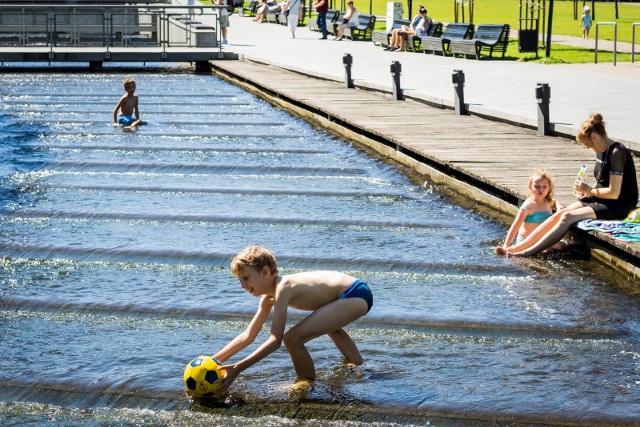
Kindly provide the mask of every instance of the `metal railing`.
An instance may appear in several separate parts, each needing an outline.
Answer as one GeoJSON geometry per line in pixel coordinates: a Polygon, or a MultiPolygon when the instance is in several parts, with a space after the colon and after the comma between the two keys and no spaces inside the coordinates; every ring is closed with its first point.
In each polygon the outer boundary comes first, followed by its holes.
{"type": "Polygon", "coordinates": [[[111,48],[151,47],[164,49],[175,47],[202,48],[221,48],[220,11],[226,6],[190,6],[158,4],[130,5],[8,5],[0,4],[0,47],[48,47],[52,50],[58,47],[72,48],[89,47],[104,47],[107,51],[111,48]]]}
{"type": "Polygon", "coordinates": [[[617,22],[595,22],[595,48],[594,50],[595,54],[595,58],[594,60],[597,64],[598,56],[598,48],[599,34],[598,29],[599,31],[599,26],[604,25],[612,25],[614,28],[614,38],[613,61],[613,65],[616,66],[617,48],[617,22]]]}

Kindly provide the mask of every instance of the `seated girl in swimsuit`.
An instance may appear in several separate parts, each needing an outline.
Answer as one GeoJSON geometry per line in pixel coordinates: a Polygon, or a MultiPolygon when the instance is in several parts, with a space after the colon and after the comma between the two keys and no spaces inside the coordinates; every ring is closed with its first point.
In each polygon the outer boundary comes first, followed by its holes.
{"type": "MultiPolygon", "coordinates": [[[[553,211],[559,209],[553,197],[554,186],[552,177],[545,170],[537,170],[528,180],[529,197],[525,200],[517,214],[507,234],[504,244],[504,248],[511,246],[515,237],[516,243],[523,240],[544,221],[552,215],[553,211]]],[[[564,243],[558,242],[546,251],[549,252],[566,248],[564,243]]]]}

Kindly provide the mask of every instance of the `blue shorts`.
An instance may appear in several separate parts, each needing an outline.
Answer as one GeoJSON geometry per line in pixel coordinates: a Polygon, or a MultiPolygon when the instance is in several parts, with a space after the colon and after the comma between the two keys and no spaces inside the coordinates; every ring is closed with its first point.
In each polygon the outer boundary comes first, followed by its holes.
{"type": "Polygon", "coordinates": [[[117,120],[117,123],[124,126],[130,126],[135,120],[134,116],[126,115],[123,114],[119,116],[117,120]]]}
{"type": "Polygon", "coordinates": [[[364,300],[367,304],[368,308],[367,313],[371,310],[373,303],[373,297],[372,292],[367,284],[357,279],[356,279],[345,292],[341,293],[338,299],[356,298],[360,298],[364,300]]]}

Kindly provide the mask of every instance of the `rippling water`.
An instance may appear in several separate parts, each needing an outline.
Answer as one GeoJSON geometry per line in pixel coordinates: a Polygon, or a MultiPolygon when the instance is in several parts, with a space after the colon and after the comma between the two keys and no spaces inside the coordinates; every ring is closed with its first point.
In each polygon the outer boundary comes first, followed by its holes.
{"type": "MultiPolygon", "coordinates": [[[[149,124],[132,133],[111,126],[111,111],[121,94],[121,74],[4,74],[0,79],[1,176],[0,289],[0,425],[44,424],[325,425],[406,423],[448,425],[507,423],[640,423],[638,298],[632,283],[592,262],[569,259],[509,260],[493,255],[492,247],[505,236],[506,226],[474,209],[461,206],[429,182],[424,185],[364,150],[330,136],[211,76],[173,73],[136,75],[143,119],[149,124]],[[245,328],[259,301],[242,290],[227,268],[231,256],[250,243],[273,249],[285,273],[311,269],[339,269],[370,282],[376,298],[373,310],[350,329],[367,362],[354,370],[343,365],[331,341],[323,337],[309,344],[320,378],[307,394],[290,390],[295,375],[284,348],[241,375],[226,400],[203,406],[184,397],[181,376],[185,363],[199,354],[212,354],[245,328]]],[[[292,310],[291,322],[305,314],[292,310]]]]}

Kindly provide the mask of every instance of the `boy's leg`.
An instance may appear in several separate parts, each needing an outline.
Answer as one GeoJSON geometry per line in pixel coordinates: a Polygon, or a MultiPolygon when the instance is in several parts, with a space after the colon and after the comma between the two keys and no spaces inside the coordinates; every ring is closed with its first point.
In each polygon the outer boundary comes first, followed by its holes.
{"type": "Polygon", "coordinates": [[[366,302],[360,298],[350,298],[346,299],[339,299],[319,308],[285,333],[283,341],[289,353],[298,377],[311,379],[316,377],[314,363],[304,344],[313,339],[326,334],[334,334],[332,338],[345,357],[352,357],[357,360],[348,360],[354,363],[361,363],[361,359],[354,356],[353,347],[359,357],[356,347],[350,337],[346,340],[344,335],[338,332],[342,328],[365,314],[368,308],[366,302]],[[337,343],[334,337],[338,339],[337,343]]]}
{"type": "Polygon", "coordinates": [[[358,365],[362,364],[363,360],[357,347],[355,343],[348,333],[343,328],[328,334],[335,344],[340,351],[348,362],[358,365]]]}

